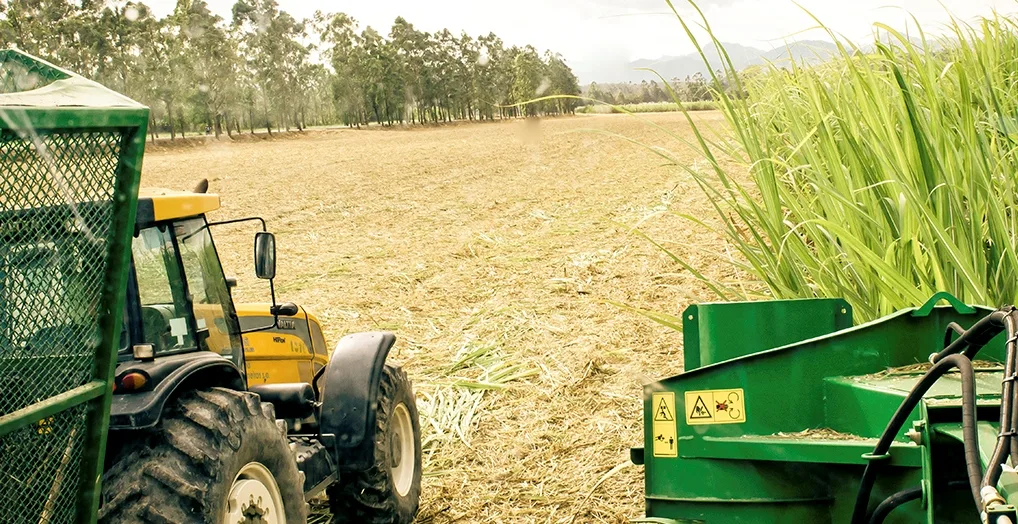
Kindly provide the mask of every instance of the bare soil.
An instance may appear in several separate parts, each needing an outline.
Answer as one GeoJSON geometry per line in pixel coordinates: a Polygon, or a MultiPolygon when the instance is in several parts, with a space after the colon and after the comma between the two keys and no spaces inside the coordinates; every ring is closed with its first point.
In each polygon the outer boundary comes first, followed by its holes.
{"type": "MultiPolygon", "coordinates": [[[[602,115],[414,129],[313,131],[273,139],[217,141],[177,148],[162,142],[145,157],[143,185],[187,190],[206,176],[224,203],[214,219],[259,215],[277,235],[279,262],[276,283],[279,300],[300,303],[323,321],[330,345],[347,332],[390,329],[399,337],[391,359],[402,363],[417,388],[428,447],[420,522],[622,522],[643,515],[642,467],[627,465],[630,447],[642,445],[642,384],[680,372],[682,336],[612,303],[678,314],[691,302],[711,298],[696,279],[632,229],[636,227],[709,275],[726,276],[710,252],[725,252],[718,236],[666,211],[714,219],[714,212],[688,174],[652,151],[612,135],[668,148],[679,165],[703,168],[699,155],[654,125],[689,141],[694,136],[682,114],[602,115]],[[438,435],[434,398],[458,378],[478,378],[473,371],[451,369],[460,350],[482,347],[519,368],[521,378],[485,392],[469,413],[462,436],[438,435]]],[[[228,270],[240,277],[242,298],[266,301],[269,293],[255,281],[249,260],[253,226],[214,231],[228,270]]],[[[714,111],[692,116],[699,124],[720,129],[723,118],[714,111]]]]}

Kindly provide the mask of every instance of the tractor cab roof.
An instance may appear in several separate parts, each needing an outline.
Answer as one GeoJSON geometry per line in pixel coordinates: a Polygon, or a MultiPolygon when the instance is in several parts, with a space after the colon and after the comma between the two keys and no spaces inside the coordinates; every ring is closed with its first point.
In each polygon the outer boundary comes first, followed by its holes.
{"type": "Polygon", "coordinates": [[[139,193],[137,216],[136,222],[141,225],[170,220],[200,216],[220,208],[220,199],[217,194],[180,191],[156,188],[142,188],[139,193]]]}

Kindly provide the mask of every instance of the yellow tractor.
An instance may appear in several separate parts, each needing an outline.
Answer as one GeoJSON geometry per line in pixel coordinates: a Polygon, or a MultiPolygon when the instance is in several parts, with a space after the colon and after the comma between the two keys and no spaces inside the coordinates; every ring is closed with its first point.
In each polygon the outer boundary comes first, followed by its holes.
{"type": "Polygon", "coordinates": [[[275,240],[260,217],[210,223],[205,214],[220,208],[219,196],[206,193],[207,183],[190,192],[142,189],[139,197],[110,422],[99,520],[108,523],[305,523],[310,501],[327,499],[335,522],[409,523],[418,511],[421,475],[420,427],[411,383],[402,369],[385,363],[396,338],[390,332],[362,333],[344,336],[330,354],[319,319],[293,303],[277,304],[272,283],[275,276],[275,240]],[[233,280],[225,276],[211,232],[219,225],[245,221],[261,225],[254,239],[255,276],[268,280],[272,302],[261,304],[233,304],[233,280]]]}

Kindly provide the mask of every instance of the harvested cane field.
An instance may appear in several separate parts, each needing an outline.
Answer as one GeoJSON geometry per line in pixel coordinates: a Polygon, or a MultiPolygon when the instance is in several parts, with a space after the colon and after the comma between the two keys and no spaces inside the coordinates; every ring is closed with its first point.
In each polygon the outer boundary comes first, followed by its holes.
{"type": "MultiPolygon", "coordinates": [[[[549,119],[411,129],[325,130],[269,139],[225,140],[151,147],[144,164],[143,185],[187,190],[205,176],[224,203],[216,219],[261,215],[277,235],[279,262],[276,283],[279,300],[300,303],[323,320],[330,345],[350,331],[393,330],[399,338],[390,359],[401,363],[414,381],[423,427],[425,475],[419,522],[624,522],[643,513],[642,467],[628,465],[629,447],[642,444],[641,384],[681,370],[681,335],[611,303],[620,303],[676,314],[692,301],[711,297],[699,282],[631,228],[635,226],[714,278],[726,277],[698,253],[725,251],[719,237],[665,211],[708,217],[716,215],[689,175],[646,149],[608,134],[615,133],[651,144],[666,144],[680,161],[696,166],[699,155],[634,116],[587,115],[549,119]]],[[[252,228],[215,231],[227,271],[241,278],[240,299],[268,300],[268,289],[258,287],[249,263],[252,228]]],[[[680,113],[640,116],[691,141],[692,131],[680,113]]],[[[706,128],[723,126],[721,114],[701,111],[691,117],[706,128]]]]}

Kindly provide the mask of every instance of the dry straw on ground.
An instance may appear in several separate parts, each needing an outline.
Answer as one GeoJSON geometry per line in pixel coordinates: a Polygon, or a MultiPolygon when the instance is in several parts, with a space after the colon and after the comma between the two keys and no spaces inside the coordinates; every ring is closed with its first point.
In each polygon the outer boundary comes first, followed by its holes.
{"type": "MultiPolygon", "coordinates": [[[[298,139],[252,140],[175,149],[163,146],[145,157],[144,185],[186,189],[205,176],[222,196],[223,208],[215,218],[263,215],[276,235],[280,259],[277,282],[278,297],[304,305],[325,323],[330,344],[349,331],[393,329],[400,338],[391,358],[404,364],[418,391],[427,450],[421,522],[624,522],[643,513],[642,468],[625,465],[631,446],[642,444],[641,384],[681,370],[681,335],[609,304],[608,300],[677,314],[692,301],[709,297],[701,285],[626,226],[634,224],[710,275],[722,278],[728,269],[711,267],[712,253],[725,252],[716,235],[662,212],[669,209],[706,218],[713,215],[699,190],[681,170],[661,166],[661,158],[640,147],[584,128],[613,132],[650,143],[663,143],[664,135],[630,116],[612,115],[387,131],[315,130],[298,139]]],[[[228,270],[240,277],[242,297],[264,299],[268,292],[254,285],[249,263],[251,230],[216,231],[228,270]]],[[[688,138],[691,132],[680,114],[642,115],[688,138]]],[[[697,154],[673,144],[679,160],[693,164],[697,154]]],[[[720,114],[695,113],[698,122],[720,122],[720,114]]]]}

